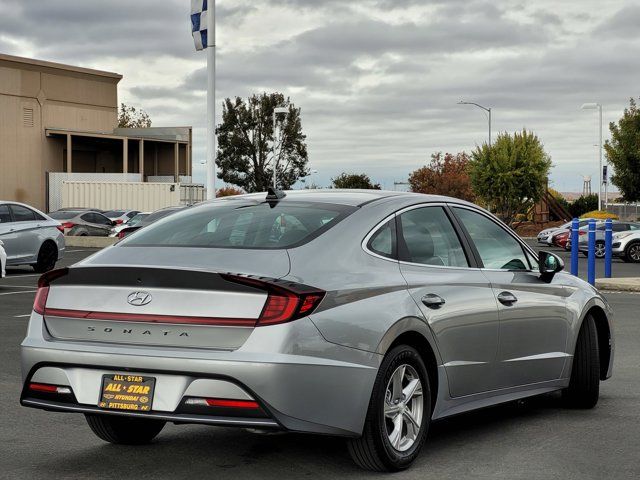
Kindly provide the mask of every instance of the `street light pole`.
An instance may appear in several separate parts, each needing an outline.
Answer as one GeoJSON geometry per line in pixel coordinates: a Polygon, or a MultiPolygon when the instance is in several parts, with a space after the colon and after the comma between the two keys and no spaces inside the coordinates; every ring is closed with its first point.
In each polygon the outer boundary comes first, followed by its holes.
{"type": "Polygon", "coordinates": [[[473,105],[480,108],[486,112],[488,113],[489,135],[489,140],[488,144],[490,149],[492,146],[492,109],[489,107],[485,107],[475,102],[459,101],[458,104],[461,105],[473,105]]]}
{"type": "MultiPolygon", "coordinates": [[[[598,103],[586,103],[581,106],[582,110],[597,109],[599,112],[599,178],[598,201],[598,209],[600,210],[602,207],[602,196],[603,174],[603,120],[602,105],[598,103]]],[[[608,203],[608,199],[605,197],[605,203],[608,203]]]]}
{"type": "Polygon", "coordinates": [[[277,114],[285,113],[284,114],[288,113],[288,108],[284,107],[275,107],[273,114],[273,144],[272,148],[273,162],[274,163],[273,168],[273,186],[274,190],[277,189],[277,168],[276,145],[276,126],[277,114]]]}

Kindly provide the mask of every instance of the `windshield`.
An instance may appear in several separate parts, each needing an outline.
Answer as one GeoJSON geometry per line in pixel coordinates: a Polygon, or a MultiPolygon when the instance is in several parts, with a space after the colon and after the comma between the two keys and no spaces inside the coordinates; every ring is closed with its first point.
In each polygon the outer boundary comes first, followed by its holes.
{"type": "Polygon", "coordinates": [[[113,210],[109,211],[103,212],[103,216],[104,215],[111,218],[112,217],[119,217],[123,215],[124,215],[125,211],[121,210],[113,210]]]}
{"type": "Polygon", "coordinates": [[[74,217],[78,215],[83,212],[77,211],[56,211],[58,212],[53,212],[48,214],[49,217],[53,219],[60,220],[69,219],[74,217]]]}
{"type": "Polygon", "coordinates": [[[309,241],[327,230],[356,209],[356,207],[319,203],[291,202],[281,202],[271,207],[268,203],[252,204],[246,202],[226,201],[223,203],[203,205],[185,210],[144,229],[120,244],[124,246],[172,246],[255,249],[281,249],[300,245],[309,241]]]}
{"type": "Polygon", "coordinates": [[[138,214],[136,215],[126,222],[126,225],[131,226],[133,226],[139,223],[144,219],[150,215],[148,214],[138,214]]]}

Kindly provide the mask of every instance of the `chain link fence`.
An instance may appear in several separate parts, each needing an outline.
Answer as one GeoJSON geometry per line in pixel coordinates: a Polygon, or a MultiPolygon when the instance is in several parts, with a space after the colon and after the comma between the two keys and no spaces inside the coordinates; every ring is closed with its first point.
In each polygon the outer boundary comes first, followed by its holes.
{"type": "Polygon", "coordinates": [[[617,215],[620,220],[631,221],[640,221],[640,204],[624,203],[608,203],[606,210],[617,215]]]}

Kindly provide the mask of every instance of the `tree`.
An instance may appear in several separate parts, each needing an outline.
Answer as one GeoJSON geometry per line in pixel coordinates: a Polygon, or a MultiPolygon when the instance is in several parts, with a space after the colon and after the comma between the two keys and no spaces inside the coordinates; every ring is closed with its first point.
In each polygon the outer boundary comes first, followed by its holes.
{"type": "Polygon", "coordinates": [[[632,202],[640,200],[640,110],[637,106],[635,100],[631,97],[629,107],[625,109],[622,117],[616,126],[615,122],[610,123],[611,140],[606,142],[604,147],[608,161],[613,166],[615,173],[611,178],[612,183],[618,187],[625,201],[632,202]]]}
{"type": "Polygon", "coordinates": [[[226,186],[221,188],[217,190],[216,194],[216,198],[228,197],[229,196],[243,195],[245,192],[240,189],[233,187],[226,186]]]}
{"type": "Polygon", "coordinates": [[[277,180],[279,188],[288,189],[300,178],[307,175],[308,156],[305,136],[302,132],[301,109],[297,108],[280,93],[254,95],[246,100],[239,97],[225,99],[223,104],[222,123],[215,129],[218,136],[218,150],[217,155],[218,177],[228,183],[236,185],[248,193],[266,191],[272,184],[274,163],[277,163],[277,180]],[[275,148],[275,157],[273,153],[274,134],[273,119],[274,108],[288,107],[288,113],[277,116],[278,131],[275,148]]]}
{"type": "Polygon", "coordinates": [[[142,109],[138,110],[135,107],[126,105],[126,104],[122,102],[118,114],[118,128],[151,128],[152,122],[148,114],[144,111],[142,109]]]}
{"type": "Polygon", "coordinates": [[[582,195],[570,204],[568,209],[573,219],[574,218],[579,218],[584,214],[588,212],[593,211],[598,209],[598,194],[582,195]]]}
{"type": "Polygon", "coordinates": [[[340,189],[369,189],[380,190],[381,188],[379,184],[374,184],[366,173],[358,174],[351,174],[344,172],[337,177],[331,179],[333,188],[340,189]]]}
{"type": "Polygon", "coordinates": [[[517,132],[512,135],[505,133],[499,134],[495,142],[491,147],[485,143],[472,152],[472,159],[469,165],[469,172],[474,193],[495,209],[505,222],[510,223],[517,214],[525,211],[542,198],[546,189],[549,171],[552,165],[551,159],[545,151],[542,143],[536,135],[524,129],[521,133],[517,132]]]}
{"type": "Polygon", "coordinates": [[[444,195],[471,201],[475,200],[468,171],[468,166],[470,158],[464,151],[455,155],[447,153],[443,156],[442,151],[431,155],[431,162],[427,165],[420,168],[411,173],[408,180],[412,192],[419,193],[444,195]]]}

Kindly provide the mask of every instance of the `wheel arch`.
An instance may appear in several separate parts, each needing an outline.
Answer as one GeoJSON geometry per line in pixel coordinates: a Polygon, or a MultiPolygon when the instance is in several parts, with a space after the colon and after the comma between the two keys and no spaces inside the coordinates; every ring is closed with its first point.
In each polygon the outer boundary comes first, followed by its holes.
{"type": "Polygon", "coordinates": [[[416,318],[408,318],[399,322],[393,327],[389,331],[379,346],[378,352],[384,355],[393,348],[398,345],[408,345],[416,349],[422,357],[428,373],[431,393],[431,410],[434,410],[438,396],[440,385],[438,370],[440,363],[438,350],[433,343],[434,340],[430,330],[423,321],[416,318]]]}
{"type": "Polygon", "coordinates": [[[592,305],[584,316],[582,322],[589,314],[593,317],[597,333],[600,361],[600,379],[605,380],[608,376],[608,375],[612,352],[612,334],[607,315],[601,306],[597,305],[592,305]]]}

